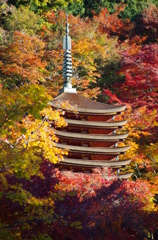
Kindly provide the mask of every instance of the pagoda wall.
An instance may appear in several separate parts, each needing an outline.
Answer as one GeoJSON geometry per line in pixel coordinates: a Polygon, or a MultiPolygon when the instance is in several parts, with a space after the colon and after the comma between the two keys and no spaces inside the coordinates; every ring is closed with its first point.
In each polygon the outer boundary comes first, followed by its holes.
{"type": "Polygon", "coordinates": [[[110,155],[104,154],[98,154],[84,153],[84,154],[81,152],[75,153],[69,152],[68,157],[71,158],[78,159],[82,159],[86,158],[84,159],[97,160],[111,160],[115,159],[117,155],[113,154],[108,154],[110,155]]]}
{"type": "Polygon", "coordinates": [[[108,121],[112,119],[115,114],[111,115],[95,115],[81,114],[77,113],[75,114],[65,113],[65,118],[70,119],[82,120],[95,121],[108,121]]]}
{"type": "Polygon", "coordinates": [[[90,121],[107,121],[107,123],[110,119],[111,121],[113,117],[113,115],[108,115],[110,116],[87,116],[87,120],[90,121]]]}
{"type": "Polygon", "coordinates": [[[118,129],[116,128],[114,129],[89,129],[88,132],[90,134],[112,134],[114,130],[118,129]]]}
{"type": "Polygon", "coordinates": [[[64,130],[62,131],[74,132],[74,134],[76,133],[80,133],[95,134],[112,134],[115,129],[116,131],[117,127],[110,129],[112,128],[107,129],[109,128],[103,128],[105,129],[99,128],[93,128],[87,127],[80,125],[82,126],[69,126],[69,125],[61,130],[64,130]]]}
{"type": "Polygon", "coordinates": [[[81,140],[77,139],[79,140],[73,139],[74,140],[64,139],[60,138],[59,141],[61,143],[65,143],[71,145],[78,146],[82,146],[97,147],[113,147],[114,145],[117,141],[115,142],[103,142],[95,141],[81,140]]]}
{"type": "Polygon", "coordinates": [[[113,142],[90,142],[89,146],[92,147],[112,147],[116,144],[113,142]]]}

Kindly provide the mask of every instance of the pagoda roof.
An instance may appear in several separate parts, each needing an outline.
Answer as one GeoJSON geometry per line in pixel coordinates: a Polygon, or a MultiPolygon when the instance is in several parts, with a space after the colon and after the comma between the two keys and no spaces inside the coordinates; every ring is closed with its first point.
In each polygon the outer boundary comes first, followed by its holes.
{"type": "Polygon", "coordinates": [[[126,121],[119,121],[107,122],[103,121],[105,122],[99,121],[87,121],[83,120],[65,119],[69,126],[73,125],[78,126],[82,126],[93,127],[108,128],[106,127],[110,128],[123,126],[128,122],[126,121]]]}
{"type": "MultiPolygon", "coordinates": [[[[68,170],[64,168],[66,167],[67,169],[67,167],[71,169],[68,169],[72,171],[72,173],[76,171],[73,171],[78,168],[81,169],[82,167],[82,172],[86,174],[90,174],[90,170],[92,167],[87,168],[87,167],[78,166],[74,166],[74,170],[72,166],[73,165],[67,165],[67,166],[62,164],[62,166],[61,164],[62,168],[59,168],[63,171],[67,170],[66,171],[68,170]]],[[[115,177],[122,179],[129,179],[132,175],[134,173],[130,172],[123,172],[121,173],[120,173],[110,177],[106,174],[104,175],[102,175],[102,177],[107,179],[111,179],[115,177]]],[[[59,166],[61,165],[59,164],[58,164],[59,166]]],[[[98,167],[97,165],[96,167],[98,167]]]]}
{"type": "Polygon", "coordinates": [[[101,147],[93,147],[77,146],[64,144],[56,143],[55,146],[62,149],[68,149],[68,153],[69,151],[74,152],[86,153],[99,154],[117,154],[126,152],[130,147],[129,146],[121,147],[110,147],[112,148],[104,147],[105,148],[101,147]]]}
{"type": "Polygon", "coordinates": [[[124,139],[129,135],[127,134],[109,134],[111,135],[105,134],[92,134],[76,133],[74,134],[73,132],[69,132],[61,131],[56,130],[56,136],[68,138],[66,139],[73,139],[88,140],[86,139],[93,141],[114,141],[122,139],[124,139]]]}
{"type": "Polygon", "coordinates": [[[126,166],[124,165],[130,164],[131,160],[126,160],[120,161],[122,160],[117,161],[113,161],[105,160],[107,161],[101,160],[90,160],[80,159],[64,158],[64,160],[62,160],[59,162],[59,166],[61,163],[61,165],[65,165],[78,166],[94,168],[99,167],[112,167],[117,168],[121,166],[126,166]]]}
{"type": "Polygon", "coordinates": [[[74,106],[74,108],[77,112],[82,113],[86,113],[88,114],[93,113],[99,115],[109,114],[121,112],[125,110],[127,106],[121,105],[118,106],[116,105],[107,104],[95,101],[80,95],[76,93],[73,93],[63,92],[55,98],[54,99],[54,100],[49,103],[52,106],[57,108],[61,108],[65,110],[69,110],[66,107],[64,108],[60,106],[60,103],[65,102],[69,102],[70,105],[74,106]]]}

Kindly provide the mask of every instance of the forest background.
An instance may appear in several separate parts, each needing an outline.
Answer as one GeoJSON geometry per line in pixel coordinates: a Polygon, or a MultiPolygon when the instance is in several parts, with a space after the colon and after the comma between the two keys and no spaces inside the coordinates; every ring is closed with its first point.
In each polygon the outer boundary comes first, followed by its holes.
{"type": "Polygon", "coordinates": [[[0,7],[0,207],[0,239],[103,239],[118,240],[129,239],[158,239],[158,133],[158,4],[157,0],[146,1],[142,0],[77,0],[73,1],[59,0],[22,0],[14,1],[0,0],[0,7]],[[53,111],[47,103],[58,94],[63,82],[62,77],[63,49],[62,45],[65,28],[66,13],[69,13],[70,34],[72,39],[73,86],[77,88],[78,93],[90,98],[103,102],[127,104],[127,111],[120,117],[128,119],[128,123],[124,129],[130,132],[125,144],[130,144],[131,148],[122,159],[130,158],[133,162],[128,166],[120,171],[133,173],[131,180],[118,180],[109,169],[98,169],[91,175],[79,173],[61,172],[54,166],[66,152],[55,147],[55,142],[58,141],[54,129],[49,126],[53,120],[59,128],[66,124],[60,111],[53,111]],[[111,180],[103,178],[105,174],[112,176],[111,180]]]}

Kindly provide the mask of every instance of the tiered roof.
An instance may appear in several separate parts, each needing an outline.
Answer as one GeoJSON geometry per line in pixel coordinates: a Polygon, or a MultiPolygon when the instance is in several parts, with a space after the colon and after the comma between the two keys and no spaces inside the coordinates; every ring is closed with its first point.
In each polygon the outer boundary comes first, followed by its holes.
{"type": "MultiPolygon", "coordinates": [[[[116,169],[129,164],[131,160],[128,159],[123,161],[119,159],[119,155],[125,153],[129,148],[129,146],[119,147],[118,142],[124,140],[128,135],[127,133],[123,134],[116,134],[118,128],[122,128],[126,123],[126,121],[115,121],[115,116],[119,114],[125,110],[126,106],[122,105],[119,106],[100,103],[84,97],[76,93],[76,89],[72,88],[71,82],[70,78],[72,74],[71,47],[71,39],[68,35],[68,23],[67,21],[66,30],[66,35],[64,38],[64,47],[65,51],[64,56],[64,72],[63,70],[64,84],[63,88],[60,94],[49,104],[54,108],[60,108],[62,102],[67,102],[75,108],[75,112],[62,108],[65,113],[65,118],[68,126],[62,129],[57,129],[56,134],[60,140],[55,146],[68,150],[68,156],[59,162],[58,166],[62,169],[69,169],[75,171],[92,171],[93,168],[100,167],[111,167],[116,169]]],[[[120,176],[127,179],[132,174],[125,174],[120,176]]]]}

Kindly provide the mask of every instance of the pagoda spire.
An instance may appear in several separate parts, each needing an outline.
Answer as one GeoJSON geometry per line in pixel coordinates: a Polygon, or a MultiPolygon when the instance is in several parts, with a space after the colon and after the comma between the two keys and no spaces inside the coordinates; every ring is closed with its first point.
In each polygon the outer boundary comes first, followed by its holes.
{"type": "Polygon", "coordinates": [[[63,90],[62,88],[61,92],[76,93],[76,89],[74,88],[72,88],[71,80],[72,74],[72,66],[71,49],[71,37],[69,35],[69,28],[68,19],[68,15],[66,15],[66,34],[63,39],[63,48],[65,51],[64,50],[63,61],[63,77],[64,81],[63,90]]]}

